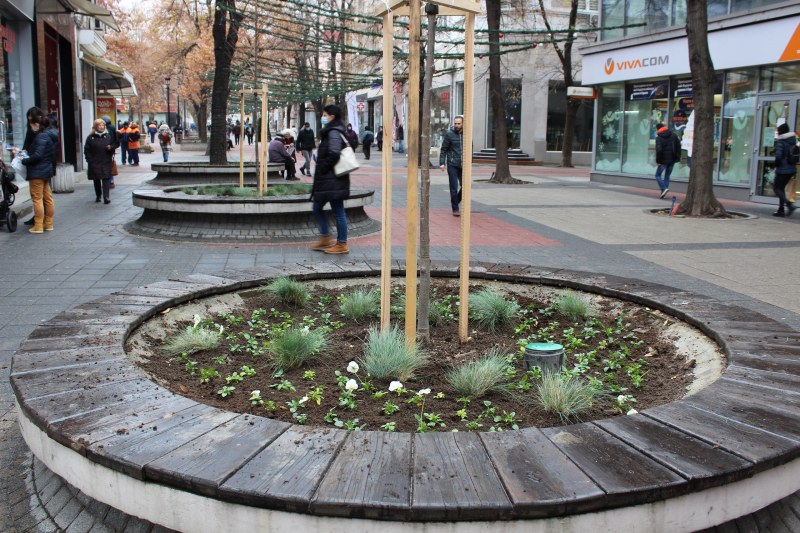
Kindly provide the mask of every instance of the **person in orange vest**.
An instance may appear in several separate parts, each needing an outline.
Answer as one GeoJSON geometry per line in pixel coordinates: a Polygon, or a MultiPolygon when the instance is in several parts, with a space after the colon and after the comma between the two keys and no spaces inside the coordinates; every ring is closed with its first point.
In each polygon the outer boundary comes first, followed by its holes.
{"type": "Polygon", "coordinates": [[[124,165],[128,162],[131,162],[128,153],[128,138],[130,130],[129,124],[128,120],[122,123],[122,127],[117,131],[117,135],[119,140],[120,145],[121,157],[121,164],[124,165]]]}
{"type": "Polygon", "coordinates": [[[141,133],[137,123],[134,122],[130,124],[128,134],[128,155],[129,163],[133,166],[139,166],[139,154],[141,133]]]}

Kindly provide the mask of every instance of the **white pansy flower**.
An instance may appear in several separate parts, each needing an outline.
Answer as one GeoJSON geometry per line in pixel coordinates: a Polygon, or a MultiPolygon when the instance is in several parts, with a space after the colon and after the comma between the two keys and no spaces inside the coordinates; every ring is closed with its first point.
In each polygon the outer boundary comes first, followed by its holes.
{"type": "Polygon", "coordinates": [[[360,367],[359,366],[356,361],[351,361],[348,365],[346,370],[350,373],[354,373],[354,374],[358,372],[360,367]]]}
{"type": "Polygon", "coordinates": [[[424,388],[426,389],[422,389],[416,394],[421,395],[427,395],[431,393],[431,389],[429,388],[424,388]]]}
{"type": "Polygon", "coordinates": [[[638,411],[634,409],[631,409],[625,414],[629,415],[633,415],[638,414],[638,411]]]}
{"type": "Polygon", "coordinates": [[[303,396],[299,401],[300,404],[303,404],[307,402],[309,398],[307,397],[309,396],[303,396]]]}
{"type": "Polygon", "coordinates": [[[390,392],[394,392],[399,390],[403,388],[403,384],[399,381],[392,381],[389,386],[389,390],[390,392]]]}
{"type": "Polygon", "coordinates": [[[193,318],[193,323],[194,327],[197,327],[200,323],[202,320],[202,319],[199,314],[195,314],[193,318]]]}
{"type": "Polygon", "coordinates": [[[626,401],[626,396],[624,395],[619,395],[617,398],[617,402],[622,403],[626,401]]]}
{"type": "Polygon", "coordinates": [[[355,379],[349,379],[346,383],[344,388],[348,391],[353,391],[358,389],[358,384],[355,379]]]}

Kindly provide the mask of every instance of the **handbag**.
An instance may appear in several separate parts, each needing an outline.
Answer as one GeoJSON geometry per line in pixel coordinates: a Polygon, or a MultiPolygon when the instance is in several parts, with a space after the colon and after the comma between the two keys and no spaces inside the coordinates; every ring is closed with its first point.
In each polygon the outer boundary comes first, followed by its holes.
{"type": "Polygon", "coordinates": [[[334,166],[334,172],[337,177],[341,177],[359,168],[359,164],[354,151],[349,144],[349,143],[345,136],[340,134],[344,142],[344,147],[342,148],[338,162],[334,166]]]}
{"type": "Polygon", "coordinates": [[[118,175],[118,169],[117,164],[115,159],[112,159],[111,174],[111,176],[115,176],[118,175]]]}

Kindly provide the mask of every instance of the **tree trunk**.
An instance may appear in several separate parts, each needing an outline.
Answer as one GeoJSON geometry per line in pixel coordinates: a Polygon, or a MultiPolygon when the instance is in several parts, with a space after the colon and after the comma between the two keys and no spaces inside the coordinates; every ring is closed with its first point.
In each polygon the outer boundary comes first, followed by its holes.
{"type": "Polygon", "coordinates": [[[199,105],[195,103],[192,103],[195,112],[198,135],[199,140],[204,143],[208,141],[208,134],[206,125],[207,121],[207,107],[203,104],[199,105]]]}
{"type": "Polygon", "coordinates": [[[242,15],[235,11],[235,0],[217,0],[212,31],[214,43],[215,71],[212,98],[212,112],[211,139],[209,144],[210,164],[215,165],[225,165],[227,161],[227,147],[225,130],[226,122],[225,118],[230,90],[231,65],[238,38],[238,30],[242,15]]]}
{"type": "MultiPolygon", "coordinates": [[[[420,236],[418,268],[420,273],[417,303],[417,339],[430,344],[430,334],[429,311],[431,295],[430,221],[430,176],[431,120],[420,121],[420,153],[428,155],[421,158],[420,165],[421,172],[420,177],[421,184],[420,191],[420,236]]],[[[437,15],[428,13],[427,56],[425,62],[425,72],[422,91],[422,117],[430,117],[432,94],[432,79],[434,71],[435,33],[437,15]]]]}
{"type": "Polygon", "coordinates": [[[686,198],[679,208],[678,213],[696,217],[723,217],[728,214],[716,198],[713,191],[714,109],[713,105],[715,76],[713,63],[709,51],[707,36],[707,0],[694,0],[687,3],[687,34],[694,103],[694,122],[693,155],[686,198]]]}
{"type": "MultiPolygon", "coordinates": [[[[501,11],[501,0],[486,0],[486,4],[489,44],[489,84],[490,102],[493,111],[494,145],[496,153],[496,171],[489,181],[493,183],[519,183],[511,175],[508,159],[508,146],[507,127],[505,117],[505,110],[500,71],[500,48],[499,43],[501,11]]],[[[466,161],[471,161],[472,147],[462,146],[466,161]]],[[[474,125],[465,122],[464,127],[471,127],[474,125]]]]}

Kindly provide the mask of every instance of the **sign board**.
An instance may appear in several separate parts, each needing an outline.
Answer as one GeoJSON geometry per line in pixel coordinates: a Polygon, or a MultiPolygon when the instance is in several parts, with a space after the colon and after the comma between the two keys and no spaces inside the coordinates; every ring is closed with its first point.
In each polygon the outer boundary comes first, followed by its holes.
{"type": "Polygon", "coordinates": [[[110,96],[97,96],[96,99],[95,106],[96,112],[95,117],[109,116],[111,120],[112,125],[116,125],[116,97],[108,95],[110,96]]]}
{"type": "Polygon", "coordinates": [[[596,99],[597,94],[595,89],[592,87],[579,87],[575,86],[573,87],[567,87],[567,96],[573,98],[596,99]]]}
{"type": "Polygon", "coordinates": [[[356,107],[359,112],[363,112],[365,109],[365,103],[363,102],[357,102],[356,107]]]}

